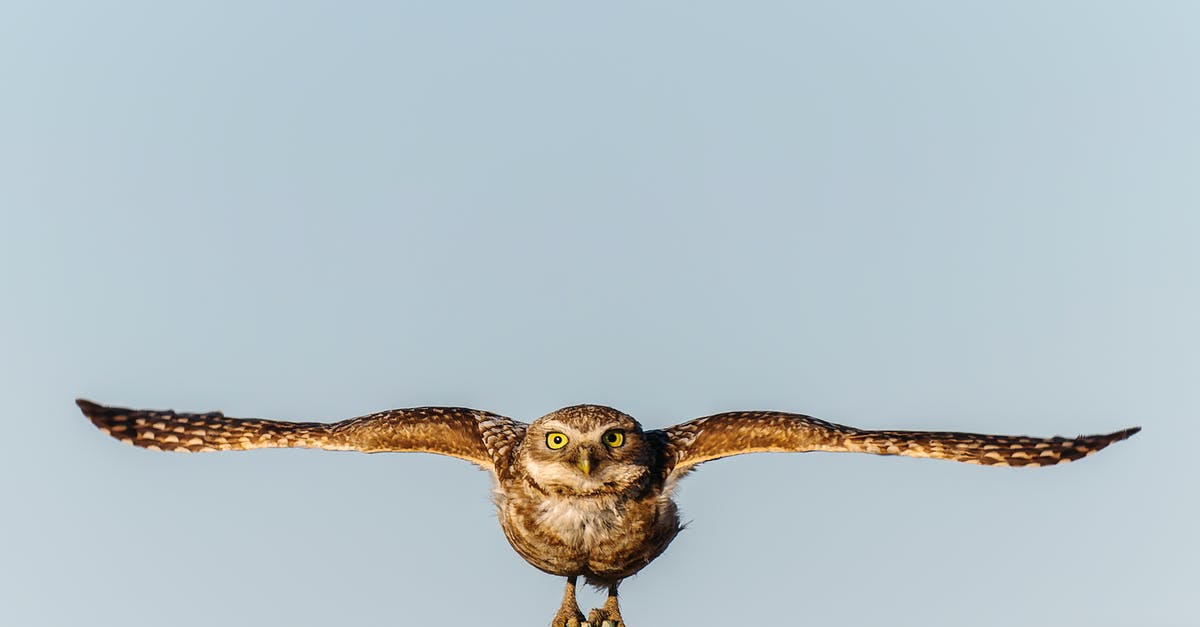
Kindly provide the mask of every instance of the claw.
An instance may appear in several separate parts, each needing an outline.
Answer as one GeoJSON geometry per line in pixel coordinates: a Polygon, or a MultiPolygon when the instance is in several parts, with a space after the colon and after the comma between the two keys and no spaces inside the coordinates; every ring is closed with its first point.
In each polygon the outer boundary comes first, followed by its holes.
{"type": "Polygon", "coordinates": [[[589,623],[581,620],[582,617],[568,617],[564,619],[562,618],[556,617],[552,623],[551,627],[589,627],[589,623]]]}
{"type": "Polygon", "coordinates": [[[581,623],[581,627],[586,627],[590,625],[592,627],[625,627],[625,624],[618,618],[609,618],[605,611],[600,609],[593,609],[589,614],[587,623],[581,623]]]}

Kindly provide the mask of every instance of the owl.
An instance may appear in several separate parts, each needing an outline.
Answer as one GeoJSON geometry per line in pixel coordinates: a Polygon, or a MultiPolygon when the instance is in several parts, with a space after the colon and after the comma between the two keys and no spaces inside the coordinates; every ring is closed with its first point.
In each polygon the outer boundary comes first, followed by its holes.
{"type": "Polygon", "coordinates": [[[682,528],[672,495],[678,481],[702,463],[742,453],[828,451],[923,457],[994,466],[1038,467],[1063,463],[1086,456],[1140,431],[1137,426],[1105,435],[1042,438],[950,432],[863,430],[792,413],[755,411],[723,413],[699,418],[663,429],[645,430],[633,417],[607,406],[579,405],[556,410],[528,424],[486,411],[454,407],[422,407],[391,410],[331,423],[228,418],[221,413],[187,413],[107,407],[81,399],[76,402],[85,415],[104,432],[124,442],[152,450],[193,452],[281,447],[298,447],[367,452],[428,452],[462,458],[490,472],[499,522],[511,547],[530,564],[546,573],[566,578],[566,588],[552,627],[624,627],[618,603],[618,585],[662,554],[682,528]],[[584,616],[575,599],[578,578],[609,592],[605,604],[584,616]]]}

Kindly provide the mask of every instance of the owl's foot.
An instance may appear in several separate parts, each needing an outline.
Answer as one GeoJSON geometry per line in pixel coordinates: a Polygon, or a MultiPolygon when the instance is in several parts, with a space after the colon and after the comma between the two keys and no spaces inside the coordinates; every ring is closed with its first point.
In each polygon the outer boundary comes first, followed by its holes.
{"type": "Polygon", "coordinates": [[[589,612],[588,623],[591,627],[626,627],[621,617],[619,609],[617,591],[617,586],[613,585],[609,591],[609,595],[603,608],[594,609],[589,612]]]}
{"type": "Polygon", "coordinates": [[[584,622],[584,615],[576,609],[574,613],[559,611],[554,618],[550,627],[587,627],[588,623],[584,622]]]}
{"type": "Polygon", "coordinates": [[[606,609],[597,608],[590,611],[588,617],[588,621],[584,624],[593,627],[625,627],[625,624],[621,618],[619,612],[613,611],[609,611],[606,609]]]}

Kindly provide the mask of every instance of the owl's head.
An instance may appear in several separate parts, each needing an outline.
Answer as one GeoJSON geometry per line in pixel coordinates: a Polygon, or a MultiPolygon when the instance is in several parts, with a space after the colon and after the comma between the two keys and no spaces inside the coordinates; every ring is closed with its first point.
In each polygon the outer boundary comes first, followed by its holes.
{"type": "Polygon", "coordinates": [[[529,426],[519,454],[519,462],[533,481],[547,491],[560,494],[583,495],[621,491],[643,484],[649,473],[650,450],[640,424],[630,416],[609,407],[594,405],[579,405],[563,408],[538,419],[529,426]]]}

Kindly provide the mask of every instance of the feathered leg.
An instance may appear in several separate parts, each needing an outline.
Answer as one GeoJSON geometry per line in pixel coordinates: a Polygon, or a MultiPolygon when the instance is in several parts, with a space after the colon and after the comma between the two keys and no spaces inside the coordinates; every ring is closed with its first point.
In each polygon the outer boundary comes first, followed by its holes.
{"type": "Polygon", "coordinates": [[[591,627],[626,627],[619,612],[618,593],[618,583],[609,587],[608,596],[604,608],[594,609],[589,613],[588,621],[591,627]]]}
{"type": "Polygon", "coordinates": [[[562,603],[552,622],[551,627],[579,627],[584,618],[584,616],[578,606],[576,598],[576,583],[577,579],[575,576],[567,577],[567,582],[562,603]]]}

